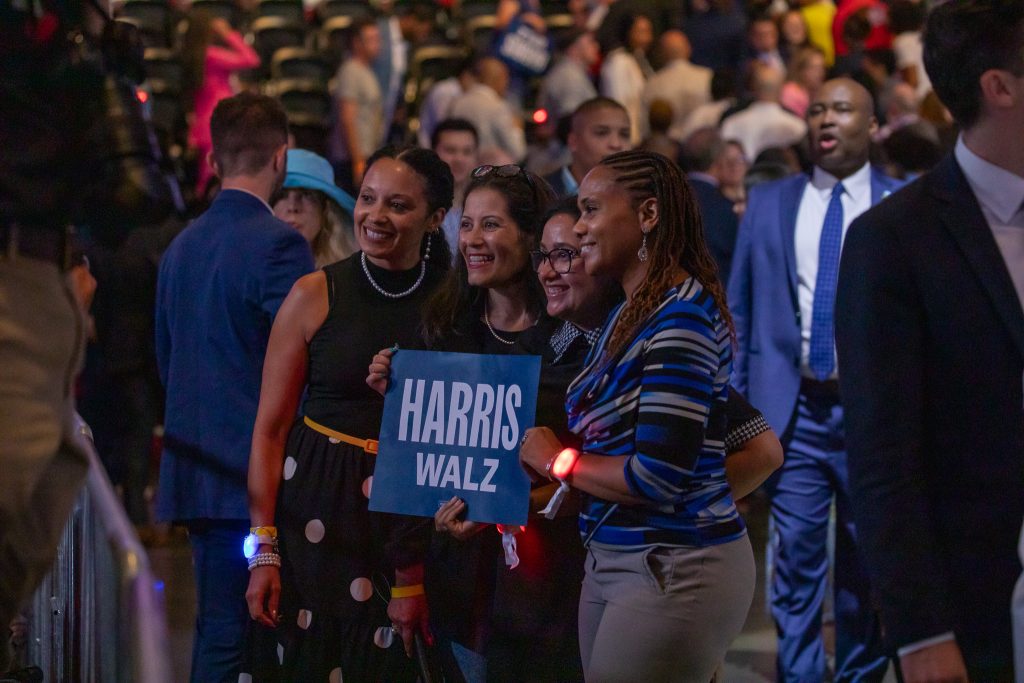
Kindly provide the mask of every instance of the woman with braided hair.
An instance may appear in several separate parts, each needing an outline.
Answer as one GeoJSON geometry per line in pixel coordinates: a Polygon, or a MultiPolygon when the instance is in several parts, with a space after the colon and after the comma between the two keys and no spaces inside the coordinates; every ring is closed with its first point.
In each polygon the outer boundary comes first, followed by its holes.
{"type": "Polygon", "coordinates": [[[578,195],[582,216],[575,226],[587,274],[611,277],[622,285],[626,300],[612,311],[580,374],[567,390],[568,427],[583,439],[581,452],[565,449],[549,428],[530,429],[521,447],[522,464],[538,476],[559,479],[588,495],[579,520],[587,552],[579,616],[582,659],[587,682],[634,680],[707,682],[743,624],[753,596],[755,573],[751,547],[725,478],[724,441],[727,427],[724,411],[731,365],[731,320],[713,259],[707,247],[695,198],[678,166],[659,154],[632,151],[609,155],[585,176],[578,195]]]}

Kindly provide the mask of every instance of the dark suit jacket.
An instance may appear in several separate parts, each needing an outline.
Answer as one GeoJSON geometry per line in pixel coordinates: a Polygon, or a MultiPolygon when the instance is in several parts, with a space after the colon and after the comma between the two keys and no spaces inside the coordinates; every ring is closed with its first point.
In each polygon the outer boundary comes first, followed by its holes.
{"type": "Polygon", "coordinates": [[[1009,680],[1012,675],[1010,602],[1014,583],[1022,569],[1015,552],[1024,512],[1024,454],[1024,315],[998,247],[962,171],[951,154],[933,171],[862,216],[851,226],[844,246],[837,295],[836,334],[846,426],[850,483],[859,536],[873,585],[880,592],[883,628],[891,645],[897,647],[953,630],[975,681],[1009,680]]]}
{"type": "Polygon", "coordinates": [[[718,266],[720,281],[727,283],[729,276],[736,243],[739,220],[733,208],[733,203],[713,184],[699,178],[690,177],[689,182],[695,193],[701,212],[707,242],[718,266]]]}
{"type": "Polygon", "coordinates": [[[241,190],[221,190],[209,209],[176,237],[160,260],[155,320],[157,365],[167,394],[163,456],[161,462],[157,512],[158,520],[219,519],[248,519],[247,474],[252,432],[259,398],[263,365],[272,324],[281,304],[296,280],[314,269],[311,250],[300,233],[275,217],[258,198],[241,190]]]}
{"type": "MultiPolygon", "coordinates": [[[[786,430],[795,411],[800,387],[801,337],[800,310],[797,295],[797,274],[795,234],[798,209],[810,176],[805,174],[797,174],[780,180],[759,185],[751,191],[740,227],[728,285],[728,302],[735,323],[737,343],[733,369],[733,386],[761,411],[776,433],[782,435],[786,430]]],[[[872,203],[876,204],[901,186],[901,181],[893,180],[872,167],[871,174],[872,203]]]]}
{"type": "Polygon", "coordinates": [[[566,185],[564,175],[566,167],[560,167],[555,171],[543,177],[554,191],[557,198],[562,199],[567,198],[576,191],[570,193],[566,185]]]}

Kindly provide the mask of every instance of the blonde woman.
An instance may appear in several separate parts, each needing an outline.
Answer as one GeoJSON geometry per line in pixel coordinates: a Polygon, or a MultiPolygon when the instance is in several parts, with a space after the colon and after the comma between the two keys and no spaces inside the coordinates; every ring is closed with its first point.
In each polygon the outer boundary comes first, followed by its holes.
{"type": "Polygon", "coordinates": [[[352,213],[355,203],[353,198],[335,185],[333,169],[327,160],[312,152],[300,149],[290,149],[287,154],[287,173],[282,189],[277,192],[272,200],[272,206],[276,217],[286,222],[299,231],[311,246],[317,268],[342,260],[358,250],[352,227],[352,213]]]}

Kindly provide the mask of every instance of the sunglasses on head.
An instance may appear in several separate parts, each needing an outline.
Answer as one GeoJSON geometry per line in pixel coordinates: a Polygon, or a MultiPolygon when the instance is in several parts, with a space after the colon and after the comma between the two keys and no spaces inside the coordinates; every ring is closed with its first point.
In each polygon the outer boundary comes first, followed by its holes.
{"type": "Polygon", "coordinates": [[[526,170],[519,166],[514,164],[508,164],[499,166],[489,165],[483,165],[478,167],[472,171],[472,177],[476,179],[481,179],[493,175],[502,178],[512,178],[522,174],[532,191],[535,188],[532,180],[526,170]]]}

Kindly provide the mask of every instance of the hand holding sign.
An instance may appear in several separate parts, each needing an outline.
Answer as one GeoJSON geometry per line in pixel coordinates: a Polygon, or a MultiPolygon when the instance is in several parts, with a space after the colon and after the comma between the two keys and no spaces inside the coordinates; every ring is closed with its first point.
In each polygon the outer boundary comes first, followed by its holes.
{"type": "Polygon", "coordinates": [[[369,387],[378,393],[383,396],[386,391],[390,377],[391,363],[391,358],[398,349],[397,345],[380,350],[373,358],[369,366],[366,382],[369,387]]]}
{"type": "Polygon", "coordinates": [[[464,519],[463,514],[467,508],[465,502],[456,497],[454,497],[442,505],[434,515],[435,530],[442,533],[448,533],[458,540],[465,540],[471,537],[484,528],[484,525],[464,519]]]}
{"type": "Polygon", "coordinates": [[[386,391],[380,442],[370,502],[370,510],[432,517],[453,494],[467,503],[467,519],[477,522],[523,525],[528,519],[529,479],[518,463],[518,451],[521,435],[534,421],[541,359],[535,356],[487,355],[408,351],[392,354],[381,351],[370,366],[371,374],[390,371],[390,382],[386,391]]]}

